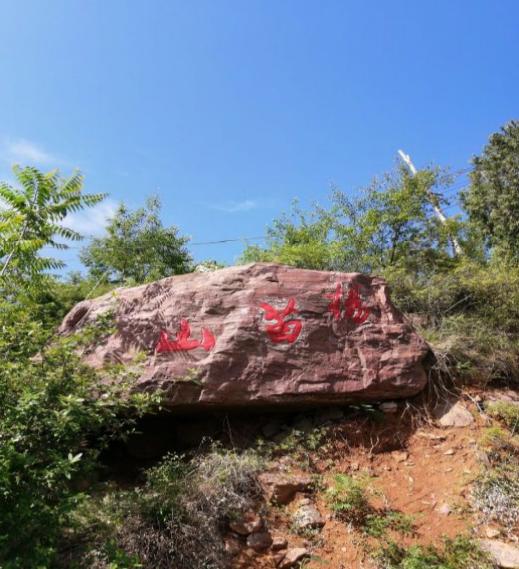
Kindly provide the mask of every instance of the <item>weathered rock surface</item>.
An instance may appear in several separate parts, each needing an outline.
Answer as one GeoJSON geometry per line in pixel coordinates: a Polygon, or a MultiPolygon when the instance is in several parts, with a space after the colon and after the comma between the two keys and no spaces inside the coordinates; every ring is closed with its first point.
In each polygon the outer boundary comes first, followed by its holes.
{"type": "Polygon", "coordinates": [[[519,569],[519,549],[512,545],[499,541],[486,539],[481,541],[482,548],[489,553],[494,560],[497,566],[504,569],[519,569]]]}
{"type": "Polygon", "coordinates": [[[282,536],[275,536],[274,538],[273,536],[272,548],[274,551],[278,551],[286,548],[288,544],[286,539],[282,536]]]}
{"type": "Polygon", "coordinates": [[[195,273],[167,278],[151,284],[129,288],[122,288],[98,298],[81,302],[67,315],[61,327],[61,334],[71,333],[110,311],[114,311],[116,332],[91,349],[85,361],[98,369],[109,361],[129,365],[139,352],[147,354],[143,370],[134,390],[166,389],[170,407],[185,408],[328,404],[365,400],[391,399],[414,395],[424,387],[426,378],[422,365],[428,346],[390,301],[385,280],[375,276],[303,270],[273,264],[257,263],[245,266],[232,267],[205,274],[195,273]]]}
{"type": "Polygon", "coordinates": [[[293,517],[294,525],[299,529],[314,529],[321,528],[326,524],[315,504],[311,503],[307,503],[301,504],[294,514],[293,517]]]}
{"type": "Polygon", "coordinates": [[[229,523],[229,527],[235,532],[243,536],[247,536],[253,533],[260,532],[263,526],[263,522],[259,516],[251,512],[249,512],[244,515],[242,519],[234,520],[229,523]]]}
{"type": "Polygon", "coordinates": [[[256,551],[263,551],[267,549],[272,545],[273,541],[271,535],[267,532],[263,532],[259,533],[253,533],[247,537],[247,546],[256,551]]]}
{"type": "Polygon", "coordinates": [[[281,473],[270,472],[260,474],[258,478],[264,489],[268,500],[274,503],[282,505],[288,504],[298,492],[304,492],[309,490],[313,487],[313,482],[311,476],[307,474],[281,473]]]}
{"type": "Polygon", "coordinates": [[[307,549],[303,548],[294,548],[288,550],[286,554],[282,559],[278,566],[281,569],[288,569],[295,566],[297,563],[305,558],[309,557],[309,553],[307,549]]]}
{"type": "Polygon", "coordinates": [[[433,414],[438,421],[439,424],[444,427],[465,427],[474,423],[474,419],[470,411],[458,401],[454,399],[448,400],[434,409],[433,414]]]}

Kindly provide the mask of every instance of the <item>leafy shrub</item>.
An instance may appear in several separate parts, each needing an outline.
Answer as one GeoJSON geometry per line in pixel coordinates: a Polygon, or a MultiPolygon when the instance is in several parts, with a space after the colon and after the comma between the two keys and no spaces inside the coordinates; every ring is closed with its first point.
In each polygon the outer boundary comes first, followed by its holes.
{"type": "Polygon", "coordinates": [[[147,395],[123,396],[128,388],[123,382],[111,385],[102,382],[95,372],[81,363],[77,351],[85,341],[92,341],[97,334],[95,330],[86,333],[84,338],[73,337],[57,340],[37,358],[27,359],[24,355],[16,359],[9,355],[9,361],[3,361],[0,367],[0,512],[0,562],[4,569],[43,568],[51,566],[55,557],[60,536],[72,525],[71,514],[85,496],[75,489],[75,480],[90,478],[98,467],[99,452],[112,440],[125,437],[132,429],[138,416],[151,410],[157,399],[147,395]]]}
{"type": "Polygon", "coordinates": [[[370,503],[370,496],[376,495],[376,491],[371,485],[373,479],[367,476],[356,479],[351,476],[342,474],[335,474],[333,481],[333,485],[329,487],[326,493],[327,498],[330,508],[341,520],[359,525],[364,525],[368,516],[372,513],[373,509],[370,503]]]}
{"type": "Polygon", "coordinates": [[[326,493],[326,497],[330,508],[341,521],[351,524],[368,536],[379,538],[385,538],[388,531],[394,531],[405,535],[413,533],[413,517],[387,508],[376,508],[370,503],[372,498],[381,496],[380,492],[372,485],[373,478],[366,476],[362,476],[357,479],[349,475],[337,474],[333,480],[333,485],[329,487],[326,493]]]}

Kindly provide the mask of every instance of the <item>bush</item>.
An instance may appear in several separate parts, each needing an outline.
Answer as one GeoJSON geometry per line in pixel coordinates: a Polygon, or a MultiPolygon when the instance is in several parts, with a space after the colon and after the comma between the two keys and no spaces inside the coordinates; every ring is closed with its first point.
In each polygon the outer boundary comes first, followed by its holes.
{"type": "Polygon", "coordinates": [[[384,274],[391,287],[393,300],[402,310],[410,315],[431,346],[443,371],[462,381],[485,384],[495,379],[515,382],[519,376],[519,273],[518,267],[493,264],[484,265],[463,260],[457,267],[420,274],[410,273],[403,269],[386,270],[384,274]]]}
{"type": "Polygon", "coordinates": [[[392,542],[382,548],[378,553],[378,557],[384,564],[384,569],[492,569],[493,565],[486,554],[479,548],[475,542],[464,536],[460,536],[454,540],[444,539],[442,547],[438,548],[433,546],[413,546],[406,549],[392,542]]]}
{"type": "Polygon", "coordinates": [[[166,457],[160,465],[148,471],[146,483],[142,488],[124,492],[110,491],[85,504],[76,513],[77,527],[75,539],[82,542],[84,561],[80,566],[92,569],[110,569],[116,558],[126,559],[125,563],[118,562],[118,569],[130,568],[136,566],[154,569],[222,569],[228,566],[222,535],[229,521],[252,507],[261,494],[257,476],[262,464],[252,451],[239,454],[233,451],[224,451],[214,447],[211,452],[188,461],[184,457],[172,454],[166,457]]]}
{"type": "Polygon", "coordinates": [[[502,401],[498,401],[490,404],[486,407],[486,411],[490,416],[495,418],[502,422],[506,427],[512,431],[517,431],[519,424],[519,406],[513,403],[502,401]]]}
{"type": "Polygon", "coordinates": [[[37,358],[27,359],[24,355],[16,359],[10,353],[8,361],[2,361],[0,368],[0,509],[0,563],[4,569],[41,568],[50,567],[55,559],[60,536],[71,528],[73,511],[85,497],[75,489],[75,480],[91,477],[98,467],[99,452],[112,440],[123,437],[132,430],[138,416],[151,410],[157,399],[146,395],[123,397],[128,387],[122,382],[112,386],[102,383],[98,375],[80,362],[77,351],[85,341],[92,341],[97,332],[89,331],[83,339],[75,337],[58,340],[37,358]]]}

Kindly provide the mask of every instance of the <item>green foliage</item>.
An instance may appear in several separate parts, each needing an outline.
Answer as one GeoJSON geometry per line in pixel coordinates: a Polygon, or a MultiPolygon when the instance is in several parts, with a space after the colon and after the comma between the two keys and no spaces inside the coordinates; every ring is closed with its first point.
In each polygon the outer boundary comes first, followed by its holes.
{"type": "Polygon", "coordinates": [[[147,396],[123,396],[129,387],[123,383],[102,383],[94,371],[80,362],[78,350],[96,340],[106,329],[106,322],[104,329],[90,329],[83,338],[71,337],[55,341],[37,358],[28,359],[26,353],[2,355],[0,370],[0,508],[0,562],[5,569],[41,567],[50,567],[55,558],[59,540],[64,531],[71,527],[71,513],[85,497],[74,489],[75,480],[92,476],[97,470],[99,453],[112,440],[124,437],[131,431],[138,416],[150,411],[158,399],[147,396]]]}
{"type": "Polygon", "coordinates": [[[414,275],[403,269],[392,269],[382,272],[391,287],[393,301],[404,311],[416,315],[415,321],[433,349],[438,359],[452,376],[467,381],[486,383],[494,379],[505,379],[514,383],[519,375],[519,271],[517,267],[501,264],[480,264],[473,261],[464,260],[451,270],[419,275],[414,275]]]}
{"type": "Polygon", "coordinates": [[[44,271],[64,267],[63,262],[40,256],[39,251],[44,247],[63,249],[67,248],[66,244],[56,241],[56,237],[71,240],[78,240],[82,237],[76,232],[61,225],[66,215],[94,205],[105,198],[104,194],[83,194],[83,177],[78,170],[64,180],[57,169],[45,174],[32,167],[22,167],[15,165],[13,171],[20,188],[14,188],[4,182],[0,183],[0,199],[4,204],[0,209],[0,276],[34,276],[44,271]]]}
{"type": "Polygon", "coordinates": [[[444,539],[442,548],[437,548],[433,546],[413,546],[407,549],[393,542],[388,543],[378,550],[376,557],[382,562],[385,569],[492,569],[493,565],[486,554],[480,549],[476,543],[467,537],[461,536],[453,540],[444,539]]]}
{"type": "MultiPolygon", "coordinates": [[[[399,166],[396,171],[374,179],[370,186],[362,190],[354,199],[334,187],[331,197],[331,206],[327,209],[316,205],[310,213],[303,212],[295,201],[291,217],[284,215],[274,222],[269,231],[269,240],[266,250],[253,245],[247,248],[242,258],[243,262],[262,261],[274,261],[303,268],[327,270],[374,272],[390,267],[403,266],[422,271],[428,266],[451,266],[449,235],[462,235],[462,224],[458,218],[453,218],[444,226],[431,213],[430,193],[435,187],[448,185],[452,178],[446,171],[438,169],[425,169],[413,178],[403,166],[399,166]]],[[[437,203],[446,204],[446,200],[435,194],[437,203]]]]}
{"type": "Polygon", "coordinates": [[[473,171],[470,175],[471,183],[469,189],[462,194],[462,201],[471,221],[484,237],[497,256],[502,256],[517,260],[519,256],[519,120],[510,120],[499,132],[492,134],[481,155],[473,158],[473,171]]]}
{"type": "Polygon", "coordinates": [[[161,204],[158,196],[152,196],[146,201],[146,206],[133,211],[121,204],[113,217],[109,219],[106,227],[107,235],[93,239],[80,255],[81,260],[89,269],[92,276],[96,278],[104,277],[119,284],[139,284],[190,271],[192,262],[191,256],[185,247],[188,241],[188,237],[178,236],[178,228],[174,226],[164,227],[160,218],[161,204]]]}
{"type": "Polygon", "coordinates": [[[500,421],[509,429],[514,432],[518,432],[519,422],[519,405],[510,402],[502,401],[497,401],[489,404],[486,408],[487,413],[500,421]]]}
{"type": "Polygon", "coordinates": [[[303,470],[310,470],[315,451],[320,450],[325,453],[329,445],[327,441],[327,435],[328,431],[326,427],[317,427],[307,430],[301,430],[294,428],[286,430],[284,438],[278,443],[261,439],[258,440],[256,446],[258,452],[267,457],[271,457],[274,455],[290,455],[293,460],[296,461],[303,470]]]}
{"type": "Polygon", "coordinates": [[[413,518],[400,512],[395,511],[388,508],[376,508],[371,504],[371,500],[376,497],[381,497],[381,493],[373,485],[374,479],[366,475],[355,477],[343,474],[336,474],[333,479],[333,483],[327,490],[325,495],[330,508],[341,521],[351,524],[365,535],[380,539],[385,537],[389,530],[406,535],[413,533],[413,518]]]}
{"type": "Polygon", "coordinates": [[[358,478],[343,474],[335,474],[333,481],[333,485],[328,488],[326,495],[331,510],[337,514],[340,519],[346,522],[354,523],[361,526],[365,525],[367,516],[372,513],[373,508],[370,503],[370,498],[378,494],[372,485],[373,479],[367,476],[363,476],[358,478]]]}

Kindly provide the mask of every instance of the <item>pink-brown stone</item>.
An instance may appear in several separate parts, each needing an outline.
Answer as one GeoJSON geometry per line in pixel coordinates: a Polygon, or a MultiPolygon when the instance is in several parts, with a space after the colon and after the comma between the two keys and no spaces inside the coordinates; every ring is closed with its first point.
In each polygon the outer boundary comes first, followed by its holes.
{"type": "Polygon", "coordinates": [[[167,278],[147,285],[119,289],[98,298],[81,302],[67,315],[61,327],[63,335],[75,331],[113,309],[116,331],[91,349],[85,361],[98,369],[107,361],[130,365],[139,352],[147,355],[135,390],[166,389],[168,406],[182,408],[331,404],[399,398],[414,395],[424,387],[427,379],[422,365],[428,346],[390,301],[386,283],[382,278],[355,273],[343,273],[303,270],[275,264],[256,263],[223,269],[209,273],[194,273],[167,278]]]}

